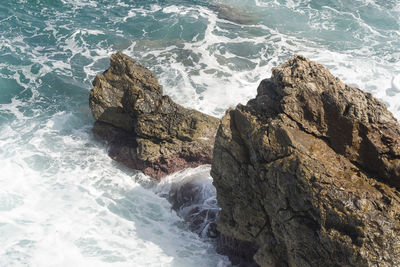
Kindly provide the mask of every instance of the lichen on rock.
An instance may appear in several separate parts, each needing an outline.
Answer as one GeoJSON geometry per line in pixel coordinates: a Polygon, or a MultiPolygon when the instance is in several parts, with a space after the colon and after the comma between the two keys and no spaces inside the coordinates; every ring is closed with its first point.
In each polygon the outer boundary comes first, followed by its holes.
{"type": "Polygon", "coordinates": [[[90,92],[89,102],[96,122],[93,129],[95,134],[108,142],[109,146],[109,153],[112,158],[134,169],[138,169],[155,178],[159,178],[173,172],[189,167],[195,167],[199,165],[211,163],[211,158],[214,139],[219,122],[217,118],[202,113],[198,111],[186,108],[176,103],[168,96],[164,95],[156,77],[151,71],[123,53],[119,52],[112,55],[110,61],[110,67],[102,74],[97,75],[93,82],[94,87],[90,92]]]}
{"type": "Polygon", "coordinates": [[[217,222],[217,228],[225,239],[222,250],[233,253],[240,243],[253,248],[246,257],[253,257],[256,263],[263,266],[400,266],[400,195],[398,189],[400,185],[400,127],[396,120],[383,104],[369,94],[344,84],[321,65],[302,56],[295,56],[286,63],[272,70],[272,78],[261,81],[256,98],[227,111],[221,122],[216,138],[211,172],[217,192],[218,204],[222,209],[217,222]]]}

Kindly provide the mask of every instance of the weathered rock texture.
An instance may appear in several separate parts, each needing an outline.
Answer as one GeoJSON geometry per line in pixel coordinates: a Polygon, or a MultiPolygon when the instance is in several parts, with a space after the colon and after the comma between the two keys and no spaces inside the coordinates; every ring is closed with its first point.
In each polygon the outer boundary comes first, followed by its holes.
{"type": "Polygon", "coordinates": [[[121,162],[129,167],[140,170],[156,179],[165,175],[187,167],[193,167],[203,164],[211,163],[212,149],[217,128],[219,123],[218,119],[194,110],[184,108],[171,100],[169,96],[163,95],[162,89],[153,73],[128,56],[119,52],[111,56],[110,66],[103,74],[97,75],[93,82],[94,87],[90,92],[90,106],[96,122],[94,128],[94,133],[109,142],[109,155],[114,159],[121,162]]]}
{"type": "Polygon", "coordinates": [[[218,204],[222,209],[217,222],[217,228],[225,238],[224,248],[234,254],[239,243],[256,249],[249,251],[250,255],[255,252],[254,260],[261,266],[400,266],[400,194],[396,188],[400,188],[400,127],[396,120],[383,104],[368,94],[344,84],[320,64],[310,61],[302,56],[296,56],[281,66],[273,69],[272,78],[261,81],[257,97],[249,101],[246,106],[238,105],[236,109],[229,109],[223,118],[216,138],[211,172],[217,191],[218,204]]]}

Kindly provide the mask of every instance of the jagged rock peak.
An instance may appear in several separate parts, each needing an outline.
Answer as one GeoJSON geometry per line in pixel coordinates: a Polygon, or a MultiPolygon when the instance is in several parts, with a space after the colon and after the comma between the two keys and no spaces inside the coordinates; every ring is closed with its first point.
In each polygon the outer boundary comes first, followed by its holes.
{"type": "Polygon", "coordinates": [[[221,122],[216,138],[211,172],[217,192],[218,203],[222,209],[217,222],[217,227],[225,241],[220,251],[237,254],[237,248],[242,244],[252,248],[242,257],[253,258],[259,266],[400,266],[400,195],[397,189],[400,185],[400,127],[396,120],[383,104],[369,94],[344,84],[321,65],[297,54],[283,65],[273,69],[271,78],[261,81],[256,98],[227,111],[221,122]]]}
{"type": "Polygon", "coordinates": [[[284,114],[294,121],[306,132],[326,141],[328,145],[338,153],[344,156],[367,172],[387,183],[396,187],[400,187],[400,127],[393,115],[387,109],[385,105],[370,94],[349,86],[345,84],[335,77],[323,66],[300,55],[296,55],[283,65],[273,69],[272,77],[261,82],[256,100],[250,101],[249,105],[256,108],[274,110],[275,112],[284,114]],[[272,101],[271,105],[266,108],[262,101],[272,101]]]}
{"type": "Polygon", "coordinates": [[[151,71],[123,53],[119,52],[112,55],[110,61],[110,67],[102,74],[97,75],[93,82],[94,87],[90,92],[90,106],[96,122],[94,128],[94,133],[109,142],[109,153],[112,158],[123,163],[129,167],[140,170],[149,175],[158,178],[187,167],[193,167],[211,162],[212,149],[216,130],[219,123],[218,119],[195,110],[185,108],[177,104],[168,96],[162,94],[162,86],[158,84],[157,78],[151,71]]]}

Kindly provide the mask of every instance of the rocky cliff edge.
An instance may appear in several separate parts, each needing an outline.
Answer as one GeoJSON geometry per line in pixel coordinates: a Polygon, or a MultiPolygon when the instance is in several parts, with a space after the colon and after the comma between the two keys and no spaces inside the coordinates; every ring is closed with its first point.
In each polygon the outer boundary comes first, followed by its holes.
{"type": "Polygon", "coordinates": [[[400,195],[398,189],[400,185],[400,127],[396,120],[383,104],[369,94],[344,84],[321,65],[302,56],[295,56],[286,63],[272,70],[272,78],[261,81],[256,98],[227,111],[223,118],[216,137],[211,172],[217,192],[218,204],[222,209],[217,222],[217,229],[221,232],[220,251],[229,254],[251,259],[261,266],[400,266],[400,195]]]}
{"type": "Polygon", "coordinates": [[[215,134],[219,123],[218,119],[195,110],[185,108],[177,104],[168,96],[164,95],[156,77],[152,72],[128,56],[120,52],[112,55],[110,61],[110,66],[104,73],[97,75],[93,82],[94,87],[90,92],[89,102],[96,122],[93,129],[95,134],[109,143],[109,155],[114,159],[133,169],[141,170],[146,174],[155,178],[160,178],[170,173],[189,167],[195,167],[199,165],[211,163],[211,158],[215,134]]]}

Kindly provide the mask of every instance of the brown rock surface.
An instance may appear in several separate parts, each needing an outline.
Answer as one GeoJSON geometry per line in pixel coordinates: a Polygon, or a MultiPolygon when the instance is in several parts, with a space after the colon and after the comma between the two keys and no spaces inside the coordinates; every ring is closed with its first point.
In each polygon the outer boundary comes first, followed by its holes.
{"type": "Polygon", "coordinates": [[[257,97],[249,101],[246,106],[240,105],[227,111],[221,122],[216,138],[211,172],[217,192],[218,204],[222,209],[217,222],[217,228],[227,241],[221,250],[235,252],[235,247],[242,244],[255,248],[254,260],[261,266],[400,266],[400,194],[396,188],[400,188],[400,127],[396,120],[383,104],[368,94],[344,84],[320,64],[310,61],[302,56],[295,56],[286,63],[273,69],[272,77],[261,82],[257,97]]]}
{"type": "Polygon", "coordinates": [[[163,95],[162,88],[158,83],[156,76],[149,70],[128,56],[119,52],[112,55],[110,61],[110,66],[103,74],[97,75],[93,82],[94,87],[90,92],[90,106],[96,122],[94,128],[94,133],[109,142],[109,153],[112,158],[132,168],[140,170],[156,179],[173,172],[189,167],[193,167],[203,164],[211,163],[212,148],[216,131],[219,123],[218,119],[194,110],[185,108],[173,102],[169,96],[163,95]]]}

